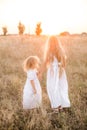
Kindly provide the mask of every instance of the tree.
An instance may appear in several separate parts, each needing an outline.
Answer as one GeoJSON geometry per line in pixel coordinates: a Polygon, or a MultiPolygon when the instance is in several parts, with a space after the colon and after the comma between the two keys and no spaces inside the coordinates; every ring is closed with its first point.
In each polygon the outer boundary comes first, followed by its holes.
{"type": "Polygon", "coordinates": [[[41,23],[37,23],[36,28],[36,32],[35,30],[36,35],[40,35],[42,31],[41,27],[41,23]]]}
{"type": "Polygon", "coordinates": [[[86,32],[82,32],[81,35],[82,36],[87,36],[87,33],[86,32]]]}
{"type": "Polygon", "coordinates": [[[61,36],[70,36],[70,33],[66,31],[65,32],[61,32],[60,35],[61,36]]]}
{"type": "Polygon", "coordinates": [[[20,22],[19,21],[18,27],[19,33],[20,35],[24,33],[25,29],[25,26],[20,22]]]}
{"type": "Polygon", "coordinates": [[[7,27],[2,27],[4,37],[5,35],[6,37],[6,35],[8,31],[7,32],[7,27]]]}

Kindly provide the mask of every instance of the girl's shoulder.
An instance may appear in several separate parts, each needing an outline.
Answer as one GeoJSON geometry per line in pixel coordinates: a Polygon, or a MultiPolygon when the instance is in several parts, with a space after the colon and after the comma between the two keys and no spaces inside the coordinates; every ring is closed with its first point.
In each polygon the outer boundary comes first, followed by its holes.
{"type": "Polygon", "coordinates": [[[26,72],[29,74],[30,73],[34,74],[38,72],[37,71],[36,69],[30,69],[26,72]]]}
{"type": "Polygon", "coordinates": [[[27,75],[28,79],[33,80],[35,79],[36,75],[36,74],[35,70],[32,69],[27,71],[27,75]]]}
{"type": "Polygon", "coordinates": [[[32,73],[33,75],[34,71],[33,69],[29,69],[27,72],[27,74],[31,74],[32,73]]]}

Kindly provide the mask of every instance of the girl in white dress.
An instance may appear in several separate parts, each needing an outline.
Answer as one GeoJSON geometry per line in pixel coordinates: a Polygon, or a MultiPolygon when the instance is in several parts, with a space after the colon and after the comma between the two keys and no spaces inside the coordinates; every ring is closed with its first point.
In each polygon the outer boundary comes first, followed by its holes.
{"type": "Polygon", "coordinates": [[[42,71],[42,73],[47,66],[47,92],[50,100],[51,106],[52,107],[54,111],[58,111],[63,108],[66,107],[70,107],[70,102],[68,94],[68,86],[67,79],[65,71],[65,67],[66,57],[62,47],[61,46],[56,36],[50,36],[47,41],[46,46],[45,55],[45,59],[42,71]]]}
{"type": "Polygon", "coordinates": [[[40,61],[38,57],[36,56],[31,56],[27,58],[24,62],[24,70],[26,71],[27,75],[26,83],[25,83],[23,91],[23,109],[31,109],[40,107],[42,100],[42,92],[41,88],[40,83],[37,76],[37,71],[40,61]]]}

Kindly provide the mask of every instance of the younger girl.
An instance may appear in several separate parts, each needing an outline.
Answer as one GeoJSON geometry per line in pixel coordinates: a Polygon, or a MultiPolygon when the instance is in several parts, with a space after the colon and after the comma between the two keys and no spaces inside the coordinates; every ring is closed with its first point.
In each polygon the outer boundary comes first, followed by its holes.
{"type": "Polygon", "coordinates": [[[41,105],[42,97],[42,93],[41,88],[37,75],[37,70],[39,66],[40,61],[38,57],[36,56],[29,56],[24,62],[24,70],[25,70],[27,74],[27,78],[26,82],[24,86],[23,93],[23,109],[30,109],[37,108],[41,105]]]}
{"type": "Polygon", "coordinates": [[[70,107],[70,101],[68,95],[68,86],[67,79],[65,71],[65,67],[66,57],[64,52],[56,36],[52,36],[48,38],[46,45],[45,55],[45,59],[44,64],[41,71],[43,72],[45,67],[47,67],[47,90],[51,105],[51,107],[52,107],[54,111],[59,111],[59,109],[61,109],[65,107],[70,107]]]}

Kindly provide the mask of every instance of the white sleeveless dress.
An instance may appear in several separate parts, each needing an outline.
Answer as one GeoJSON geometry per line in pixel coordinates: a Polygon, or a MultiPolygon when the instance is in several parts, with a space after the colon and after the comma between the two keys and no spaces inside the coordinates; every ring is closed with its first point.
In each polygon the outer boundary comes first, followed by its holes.
{"type": "Polygon", "coordinates": [[[36,70],[29,70],[27,73],[27,78],[26,82],[24,86],[23,93],[23,109],[30,109],[37,108],[41,105],[42,99],[42,92],[39,80],[38,79],[36,72],[36,70]],[[38,93],[34,94],[32,86],[30,80],[34,80],[35,85],[37,92],[38,93]]]}
{"type": "Polygon", "coordinates": [[[61,105],[63,108],[66,107],[70,107],[70,102],[68,94],[68,84],[66,74],[64,69],[62,76],[59,78],[59,68],[58,64],[59,64],[56,58],[55,57],[53,62],[49,67],[47,71],[47,90],[51,105],[52,108],[56,108],[61,105]]]}

